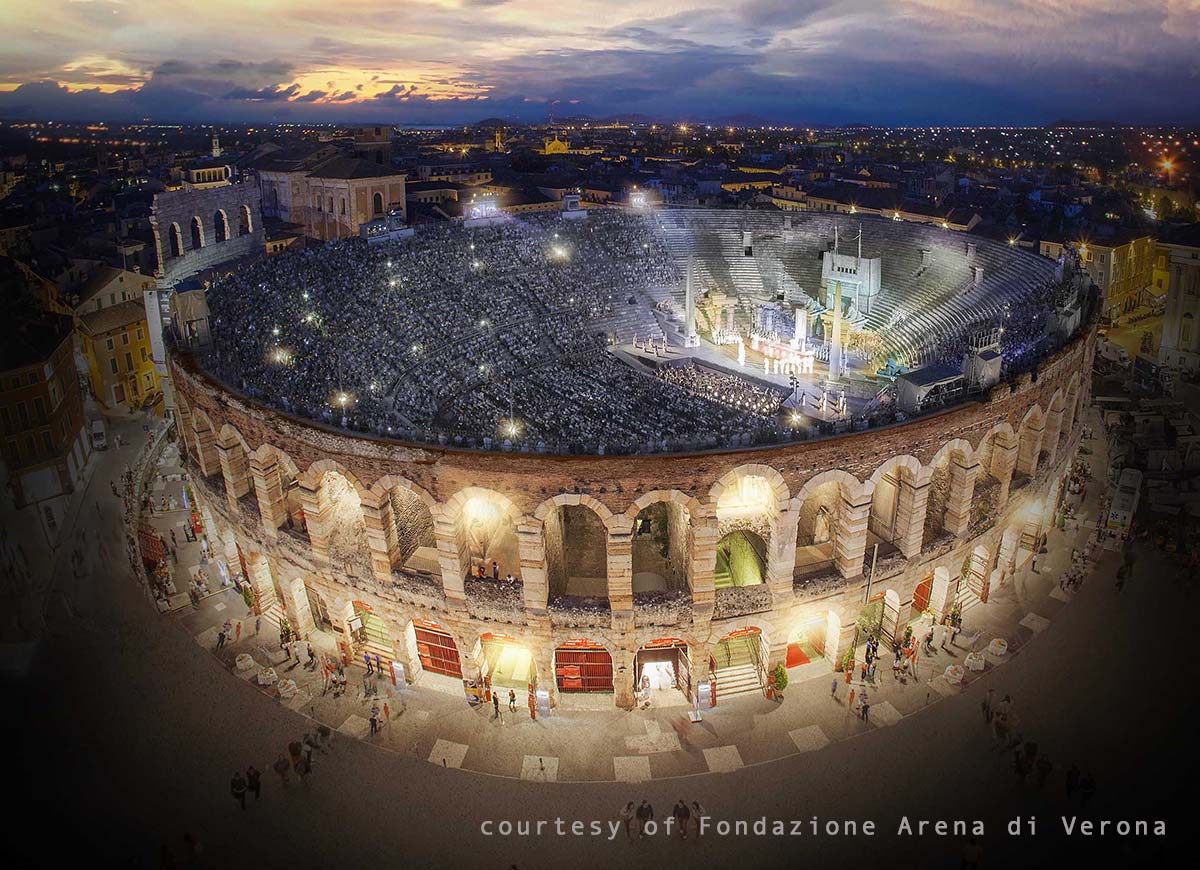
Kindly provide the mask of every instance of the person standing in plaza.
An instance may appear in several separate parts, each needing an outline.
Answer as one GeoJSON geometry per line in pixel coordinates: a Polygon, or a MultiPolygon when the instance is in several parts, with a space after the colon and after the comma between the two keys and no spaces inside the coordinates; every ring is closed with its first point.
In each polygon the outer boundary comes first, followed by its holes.
{"type": "Polygon", "coordinates": [[[370,654],[365,652],[364,651],[363,657],[367,672],[368,676],[369,675],[374,673],[374,669],[370,654]]]}
{"type": "Polygon", "coordinates": [[[628,801],[621,811],[619,817],[628,839],[632,840],[632,827],[635,816],[636,807],[634,801],[628,801]]]}
{"type": "Polygon", "coordinates": [[[240,772],[236,771],[232,777],[230,785],[231,794],[238,803],[243,811],[247,808],[245,798],[247,790],[247,782],[240,772]]]}
{"type": "Polygon", "coordinates": [[[672,813],[681,839],[687,839],[688,823],[690,816],[690,811],[686,802],[681,798],[675,806],[672,813]]]}
{"type": "Polygon", "coordinates": [[[509,693],[508,701],[509,711],[516,713],[516,694],[514,689],[510,688],[509,693]]]}
{"type": "Polygon", "coordinates": [[[226,642],[226,633],[224,628],[221,628],[218,633],[216,647],[217,650],[221,650],[226,642]]]}
{"type": "Polygon", "coordinates": [[[652,806],[647,800],[643,799],[637,809],[636,814],[638,822],[639,834],[639,838],[644,838],[646,835],[645,830],[646,824],[654,819],[654,811],[652,806]]]}
{"type": "Polygon", "coordinates": [[[499,703],[499,696],[498,692],[493,691],[492,696],[494,711],[494,717],[498,722],[501,718],[501,715],[499,703]]]}
{"type": "Polygon", "coordinates": [[[259,634],[261,627],[261,616],[256,616],[254,626],[254,635],[257,637],[259,634]]]}
{"type": "Polygon", "coordinates": [[[252,793],[256,801],[260,799],[261,793],[261,772],[252,765],[247,768],[246,775],[246,779],[248,791],[252,793]]]}
{"type": "Polygon", "coordinates": [[[236,623],[235,630],[235,642],[240,642],[240,637],[242,630],[242,621],[240,620],[236,623]]]}
{"type": "Polygon", "coordinates": [[[837,696],[837,691],[839,684],[839,679],[836,675],[832,678],[831,687],[831,697],[836,700],[837,696]]]}

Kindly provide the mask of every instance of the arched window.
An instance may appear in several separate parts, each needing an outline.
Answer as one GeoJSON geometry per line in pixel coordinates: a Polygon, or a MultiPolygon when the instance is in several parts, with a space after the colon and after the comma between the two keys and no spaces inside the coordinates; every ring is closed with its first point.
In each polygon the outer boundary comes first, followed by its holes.
{"type": "Polygon", "coordinates": [[[328,206],[328,212],[333,215],[334,212],[334,205],[332,196],[328,196],[327,200],[328,206]]]}
{"type": "Polygon", "coordinates": [[[173,222],[170,226],[169,233],[170,250],[172,258],[182,256],[183,252],[183,246],[181,230],[178,224],[173,222]]]}
{"type": "Polygon", "coordinates": [[[345,197],[340,197],[340,212],[342,216],[345,216],[347,212],[346,201],[345,197]]]}
{"type": "Polygon", "coordinates": [[[214,214],[213,220],[214,224],[214,242],[219,243],[227,241],[229,237],[228,230],[228,223],[224,210],[218,209],[214,214]]]}
{"type": "Polygon", "coordinates": [[[243,236],[249,234],[253,231],[251,210],[247,204],[240,207],[239,226],[239,235],[243,236]]]}
{"type": "Polygon", "coordinates": [[[383,201],[381,193],[377,192],[373,194],[373,215],[381,215],[383,212],[383,201]]]}
{"type": "Polygon", "coordinates": [[[191,246],[193,250],[200,250],[204,245],[204,241],[202,224],[198,216],[193,216],[191,223],[191,246]]]}

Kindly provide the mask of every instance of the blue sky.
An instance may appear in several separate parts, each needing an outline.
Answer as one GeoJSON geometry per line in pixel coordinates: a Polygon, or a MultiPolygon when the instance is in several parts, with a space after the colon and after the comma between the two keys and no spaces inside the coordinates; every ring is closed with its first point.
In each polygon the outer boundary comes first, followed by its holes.
{"type": "Polygon", "coordinates": [[[1200,122],[1200,0],[736,0],[724,3],[701,0],[411,0],[398,3],[361,0],[49,0],[0,5],[0,116],[201,121],[381,121],[416,124],[465,122],[491,116],[531,121],[577,114],[641,113],[664,119],[726,120],[741,116],[798,124],[1038,123],[1067,118],[1147,123],[1200,122]]]}

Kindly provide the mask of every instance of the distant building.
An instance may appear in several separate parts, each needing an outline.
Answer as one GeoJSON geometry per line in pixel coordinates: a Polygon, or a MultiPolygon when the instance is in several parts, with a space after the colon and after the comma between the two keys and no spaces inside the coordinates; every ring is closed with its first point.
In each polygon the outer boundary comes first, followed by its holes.
{"type": "Polygon", "coordinates": [[[1200,371],[1200,257],[1200,224],[1193,224],[1175,231],[1159,244],[1159,248],[1166,251],[1168,256],[1168,277],[1167,296],[1159,358],[1164,363],[1195,372],[1200,371]]]}
{"type": "Polygon", "coordinates": [[[1081,265],[1091,280],[1100,289],[1104,315],[1114,320],[1140,306],[1146,304],[1153,278],[1154,260],[1154,242],[1148,234],[1136,232],[1119,232],[1108,238],[1088,239],[1070,243],[1078,252],[1081,265]]]}
{"type": "MultiPolygon", "coordinates": [[[[72,318],[49,313],[6,324],[6,339],[0,345],[0,450],[13,500],[17,508],[71,493],[82,481],[91,448],[85,428],[81,392],[75,367],[72,318]]],[[[62,519],[53,511],[48,511],[48,525],[52,527],[62,519]]]]}
{"type": "Polygon", "coordinates": [[[360,157],[339,155],[325,157],[271,155],[256,165],[262,196],[263,210],[266,215],[303,226],[309,238],[325,240],[358,236],[362,224],[391,213],[405,214],[406,173],[391,168],[390,163],[382,164],[360,157]]]}
{"type": "Polygon", "coordinates": [[[392,166],[392,128],[388,126],[375,126],[356,129],[354,136],[354,156],[368,161],[380,166],[388,167],[392,166]]]}
{"type": "Polygon", "coordinates": [[[160,390],[154,362],[145,306],[141,297],[88,313],[80,318],[81,349],[89,367],[89,378],[94,396],[107,410],[130,409],[153,403],[160,390]]]}

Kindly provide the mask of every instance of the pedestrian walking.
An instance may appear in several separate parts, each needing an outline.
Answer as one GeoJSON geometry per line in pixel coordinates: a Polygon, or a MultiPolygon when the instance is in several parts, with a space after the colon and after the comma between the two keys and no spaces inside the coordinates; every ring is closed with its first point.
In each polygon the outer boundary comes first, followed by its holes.
{"type": "Polygon", "coordinates": [[[223,627],[218,633],[216,647],[217,650],[221,650],[226,642],[226,633],[223,627]]]}
{"type": "Polygon", "coordinates": [[[702,819],[707,817],[707,814],[703,807],[697,801],[693,801],[690,810],[690,820],[694,830],[694,835],[698,840],[701,835],[701,829],[702,819]]]}
{"type": "Polygon", "coordinates": [[[236,771],[231,778],[230,789],[233,797],[239,804],[243,812],[246,808],[245,798],[248,786],[246,780],[240,772],[236,771]]]}
{"type": "Polygon", "coordinates": [[[865,694],[862,700],[861,717],[864,722],[869,722],[869,714],[870,704],[865,694]]]}
{"type": "Polygon", "coordinates": [[[364,652],[363,657],[367,672],[367,675],[374,674],[374,669],[372,661],[370,654],[364,652]]]}
{"type": "Polygon", "coordinates": [[[683,799],[679,799],[673,810],[673,816],[681,839],[686,839],[688,830],[688,822],[690,818],[690,811],[688,805],[683,799]]]}
{"type": "Polygon", "coordinates": [[[370,736],[375,736],[378,732],[379,728],[378,719],[378,715],[374,707],[369,720],[370,732],[370,736]]]}
{"type": "Polygon", "coordinates": [[[259,635],[261,627],[261,616],[256,616],[254,626],[254,634],[256,637],[259,635]]]}
{"type": "Polygon", "coordinates": [[[246,779],[248,790],[253,794],[256,801],[260,799],[261,793],[261,772],[252,765],[247,768],[246,775],[246,779]]]}
{"type": "Polygon", "coordinates": [[[235,630],[235,642],[240,642],[240,637],[242,630],[242,621],[240,620],[236,623],[235,630]]]}
{"type": "Polygon", "coordinates": [[[632,839],[632,827],[635,816],[636,807],[634,801],[628,801],[619,814],[619,818],[627,836],[627,839],[632,839]]]}
{"type": "Polygon", "coordinates": [[[853,710],[855,701],[855,690],[852,686],[849,693],[848,708],[853,710]]]}
{"type": "Polygon", "coordinates": [[[837,696],[837,691],[839,684],[839,680],[837,676],[834,676],[831,683],[831,697],[836,700],[837,696]]]}
{"type": "Polygon", "coordinates": [[[1074,794],[1079,788],[1081,773],[1079,769],[1076,765],[1072,764],[1066,773],[1065,780],[1065,789],[1068,802],[1072,799],[1074,794]]]}
{"type": "Polygon", "coordinates": [[[647,800],[643,799],[637,808],[636,815],[639,825],[639,837],[642,838],[646,837],[645,830],[646,824],[654,819],[654,812],[651,804],[647,800]]]}
{"type": "Polygon", "coordinates": [[[377,652],[374,657],[374,662],[376,673],[380,675],[384,673],[380,656],[377,652]]]}
{"type": "Polygon", "coordinates": [[[499,703],[499,693],[494,691],[492,694],[492,698],[494,710],[494,717],[496,720],[500,720],[501,715],[499,703]]]}
{"type": "Polygon", "coordinates": [[[288,759],[285,755],[281,754],[272,765],[272,768],[280,778],[282,783],[286,784],[289,780],[289,771],[290,767],[288,759]]]}
{"type": "Polygon", "coordinates": [[[516,694],[514,689],[510,688],[509,692],[508,701],[509,711],[515,713],[516,711],[516,694]]]}
{"type": "Polygon", "coordinates": [[[289,757],[292,768],[298,772],[302,758],[302,745],[300,741],[292,741],[288,746],[289,757]]]}

